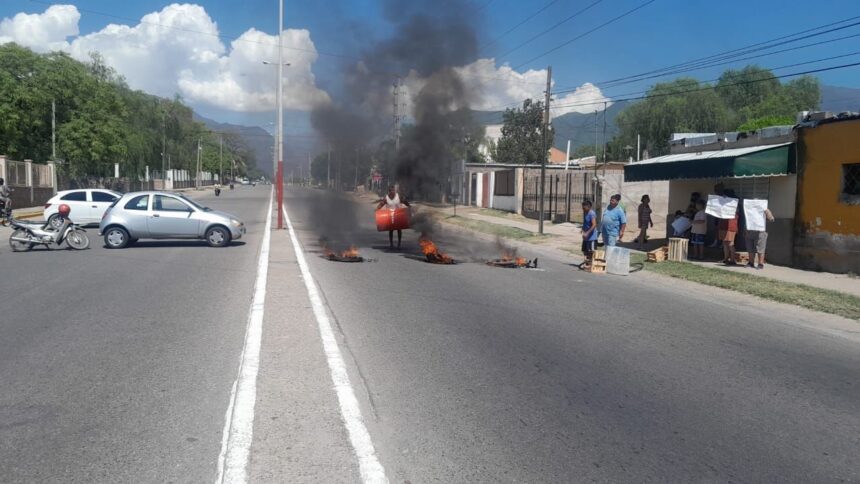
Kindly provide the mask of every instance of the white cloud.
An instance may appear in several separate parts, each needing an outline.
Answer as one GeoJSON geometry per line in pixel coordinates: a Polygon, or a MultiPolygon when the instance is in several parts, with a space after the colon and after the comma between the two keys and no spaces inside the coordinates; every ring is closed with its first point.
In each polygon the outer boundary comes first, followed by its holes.
{"type": "MultiPolygon", "coordinates": [[[[248,30],[226,48],[219,37],[219,28],[202,6],[191,4],[171,4],[158,11],[146,15],[135,26],[111,24],[98,31],[77,37],[80,15],[74,6],[52,6],[42,14],[28,15],[20,14],[0,22],[0,43],[15,41],[39,51],[64,50],[79,60],[87,60],[92,52],[99,52],[108,64],[124,76],[131,87],[169,98],[178,93],[191,102],[240,112],[273,110],[276,96],[276,67],[263,65],[264,60],[277,62],[277,35],[269,35],[254,29],[248,30]],[[70,43],[67,37],[75,37],[70,43]]],[[[317,58],[315,46],[307,30],[285,30],[284,35],[285,59],[292,65],[285,68],[284,104],[287,109],[308,110],[316,104],[330,101],[328,95],[316,87],[312,67],[317,58]]]]}
{"type": "Polygon", "coordinates": [[[52,5],[42,14],[32,14],[18,13],[13,17],[0,20],[0,44],[14,42],[38,52],[45,52],[69,49],[67,38],[79,35],[78,24],[81,15],[74,5],[52,5]]]}
{"type": "MultiPolygon", "coordinates": [[[[493,58],[483,58],[465,66],[454,68],[460,75],[471,95],[471,109],[487,111],[500,111],[508,108],[520,106],[524,99],[543,100],[546,81],[546,70],[529,70],[525,72],[518,72],[506,64],[497,67],[493,58]]],[[[559,107],[552,109],[552,115],[556,117],[571,112],[590,113],[596,109],[602,110],[604,101],[611,105],[610,99],[604,96],[598,87],[590,83],[585,83],[569,92],[555,94],[552,104],[559,107]]],[[[405,81],[407,92],[411,95],[417,94],[427,81],[413,72],[405,81]]]]}

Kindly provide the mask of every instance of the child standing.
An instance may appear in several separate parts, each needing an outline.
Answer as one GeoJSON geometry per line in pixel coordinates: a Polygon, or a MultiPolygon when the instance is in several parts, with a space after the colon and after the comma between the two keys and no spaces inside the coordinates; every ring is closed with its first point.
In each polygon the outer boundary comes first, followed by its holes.
{"type": "Polygon", "coordinates": [[[596,220],[596,215],[592,208],[592,203],[589,199],[582,202],[582,208],[584,216],[584,220],[582,226],[582,252],[586,259],[586,264],[590,264],[591,258],[595,250],[598,236],[596,220]]]}
{"type": "Polygon", "coordinates": [[[639,248],[644,247],[647,241],[647,230],[649,227],[653,228],[653,222],[651,217],[652,211],[650,207],[650,198],[648,194],[641,196],[641,202],[638,208],[638,224],[640,232],[637,242],[639,248]]]}
{"type": "Polygon", "coordinates": [[[707,215],[705,211],[705,203],[702,199],[695,202],[696,212],[693,218],[691,232],[691,245],[693,246],[693,250],[691,258],[698,260],[704,260],[704,254],[705,238],[707,231],[707,215]]]}

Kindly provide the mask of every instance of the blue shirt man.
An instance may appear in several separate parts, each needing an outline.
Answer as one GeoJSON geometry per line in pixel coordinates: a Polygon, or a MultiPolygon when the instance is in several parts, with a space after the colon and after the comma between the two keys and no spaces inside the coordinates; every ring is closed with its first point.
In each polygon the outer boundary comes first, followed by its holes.
{"type": "Polygon", "coordinates": [[[623,209],[618,205],[621,198],[620,194],[615,194],[610,199],[609,205],[603,214],[601,230],[605,246],[615,246],[618,240],[623,238],[624,232],[627,224],[626,215],[623,209]]]}

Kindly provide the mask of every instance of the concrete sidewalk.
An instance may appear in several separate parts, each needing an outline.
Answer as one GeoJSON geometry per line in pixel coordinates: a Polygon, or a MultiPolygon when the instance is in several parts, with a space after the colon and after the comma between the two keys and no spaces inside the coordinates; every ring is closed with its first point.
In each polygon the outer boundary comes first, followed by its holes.
{"type": "MultiPolygon", "coordinates": [[[[715,262],[687,261],[701,266],[729,271],[737,271],[754,276],[768,278],[790,283],[799,284],[846,293],[860,297],[860,279],[842,274],[809,271],[769,264],[762,270],[749,269],[742,266],[729,267],[715,262]]],[[[539,221],[530,219],[514,214],[507,216],[495,216],[487,215],[479,208],[474,207],[456,206],[456,215],[493,224],[514,227],[537,233],[539,221]]],[[[555,224],[546,222],[544,226],[545,233],[560,236],[541,245],[558,248],[576,249],[582,241],[580,225],[571,223],[555,224]]],[[[630,247],[638,232],[629,228],[621,245],[627,246],[635,253],[646,253],[630,247]]],[[[646,250],[658,248],[666,239],[650,239],[646,245],[646,250]]],[[[425,207],[447,215],[454,215],[454,207],[439,208],[426,206],[425,207]]]]}

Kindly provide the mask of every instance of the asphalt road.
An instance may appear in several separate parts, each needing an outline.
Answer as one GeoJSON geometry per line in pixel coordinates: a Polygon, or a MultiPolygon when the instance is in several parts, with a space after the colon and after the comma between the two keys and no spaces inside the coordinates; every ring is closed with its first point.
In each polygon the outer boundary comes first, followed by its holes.
{"type": "Polygon", "coordinates": [[[224,417],[242,346],[270,187],[226,189],[220,198],[204,194],[202,203],[237,214],[248,226],[248,235],[229,248],[211,249],[198,242],[139,242],[136,246],[119,251],[105,249],[95,227],[88,230],[92,248],[85,251],[35,249],[26,253],[10,253],[5,230],[0,248],[0,466],[0,482],[214,482],[221,442],[224,417]]]}
{"type": "MultiPolygon", "coordinates": [[[[435,229],[436,243],[462,263],[452,266],[431,265],[419,257],[415,231],[405,232],[403,251],[387,251],[387,236],[374,231],[370,202],[334,201],[317,190],[288,189],[285,203],[329,312],[362,415],[390,482],[857,482],[860,478],[860,327],[854,322],[639,273],[626,277],[589,275],[570,267],[570,259],[539,249],[522,249],[523,257],[540,256],[540,270],[492,268],[480,262],[500,255],[495,242],[464,233],[435,229]],[[338,263],[319,258],[321,236],[340,249],[354,243],[372,263],[338,263]]],[[[210,249],[197,242],[144,242],[123,251],[104,250],[92,229],[93,249],[80,252],[63,250],[11,253],[4,241],[0,249],[0,482],[214,482],[230,391],[243,343],[270,187],[242,188],[203,201],[245,219],[249,232],[242,242],[226,249],[210,249]]],[[[272,239],[249,474],[251,482],[360,482],[359,469],[342,420],[318,330],[286,231],[274,231],[272,239]]]]}
{"type": "Polygon", "coordinates": [[[374,231],[371,206],[331,203],[315,190],[288,190],[287,207],[310,258],[310,266],[342,334],[342,343],[352,362],[352,378],[363,397],[363,414],[391,482],[857,482],[860,478],[860,340],[857,326],[822,315],[640,273],[627,277],[589,275],[543,253],[540,271],[488,267],[479,261],[499,256],[496,244],[471,236],[436,231],[436,244],[465,263],[453,266],[432,265],[419,260],[415,233],[407,230],[402,252],[387,252],[387,235],[374,231]],[[330,262],[317,256],[320,236],[360,247],[364,256],[379,260],[362,264],[330,262]],[[358,213],[359,224],[351,224],[352,213],[358,213]]]}

